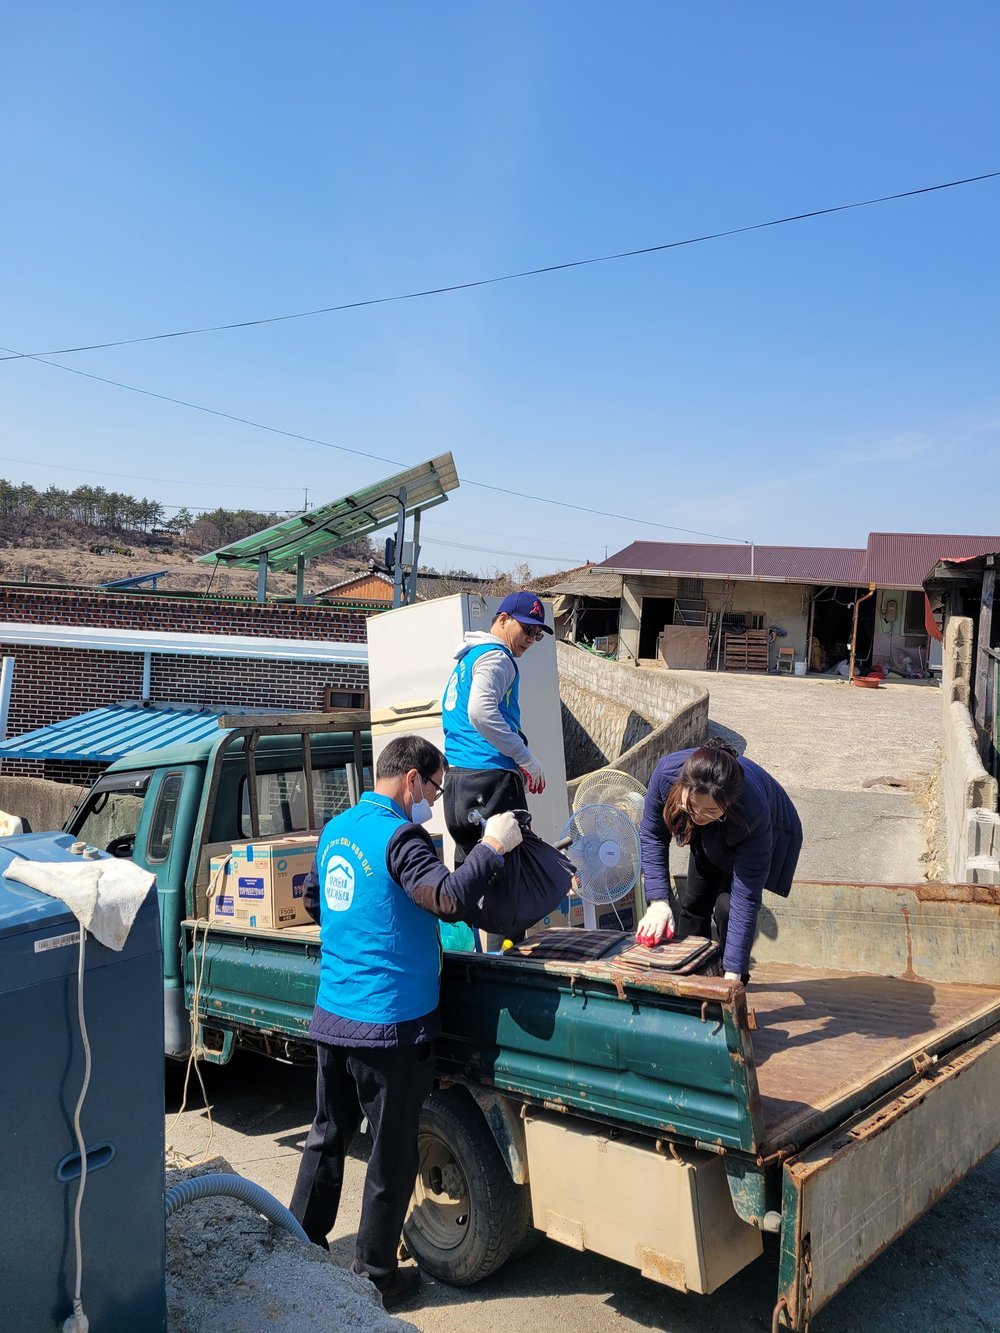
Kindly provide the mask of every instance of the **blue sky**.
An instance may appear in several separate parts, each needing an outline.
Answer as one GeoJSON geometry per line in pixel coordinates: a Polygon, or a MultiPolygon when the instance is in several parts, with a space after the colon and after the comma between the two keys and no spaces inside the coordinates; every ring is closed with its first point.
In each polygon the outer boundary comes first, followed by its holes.
{"type": "MultiPolygon", "coordinates": [[[[22,6],[8,13],[0,67],[0,110],[4,124],[0,344],[25,352],[267,316],[467,280],[688,237],[1000,169],[996,70],[1000,9],[992,3],[702,4],[622,3],[112,4],[22,6]]],[[[249,329],[63,356],[65,365],[408,465],[451,449],[461,477],[629,516],[614,520],[464,486],[424,521],[425,557],[439,567],[508,568],[522,558],[540,573],[606,555],[637,539],[686,539],[655,523],[769,543],[862,545],[869,530],[996,532],[1000,425],[998,302],[1000,179],[654,255],[452,294],[249,329]]],[[[24,360],[0,363],[0,475],[39,486],[94,483],[196,508],[224,504],[286,509],[333,498],[396,470],[391,464],[281,438],[24,360]]]]}

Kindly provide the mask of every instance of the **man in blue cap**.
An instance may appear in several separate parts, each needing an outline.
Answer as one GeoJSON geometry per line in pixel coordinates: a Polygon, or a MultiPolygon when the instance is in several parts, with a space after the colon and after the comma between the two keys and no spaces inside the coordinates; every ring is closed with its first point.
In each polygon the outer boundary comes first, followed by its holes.
{"type": "Polygon", "coordinates": [[[476,811],[481,818],[526,807],[525,786],[534,795],[545,789],[545,776],[520,727],[518,659],[545,634],[551,634],[541,599],[531,591],[519,591],[503,598],[488,632],[468,632],[455,654],[456,662],[445,689],[442,712],[449,777],[444,796],[445,823],[456,844],[455,863],[460,865],[479,839],[481,830],[476,811]]]}

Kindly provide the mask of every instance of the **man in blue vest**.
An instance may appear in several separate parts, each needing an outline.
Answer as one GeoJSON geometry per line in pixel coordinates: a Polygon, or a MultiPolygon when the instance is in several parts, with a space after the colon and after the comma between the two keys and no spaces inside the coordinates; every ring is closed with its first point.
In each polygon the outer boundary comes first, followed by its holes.
{"type": "Polygon", "coordinates": [[[469,632],[455,654],[456,662],[443,695],[442,716],[450,778],[444,799],[445,823],[456,845],[455,862],[459,866],[478,841],[481,827],[476,815],[484,819],[496,813],[526,808],[525,782],[530,793],[542,793],[546,778],[520,727],[518,659],[545,634],[551,634],[540,598],[530,591],[509,594],[501,602],[488,633],[469,632]]]}
{"type": "Polygon", "coordinates": [[[318,1047],[317,1112],[305,1143],[290,1207],[311,1240],[324,1249],[338,1212],[346,1152],[364,1114],[373,1134],[352,1271],[373,1281],[389,1310],[415,1295],[420,1270],[398,1267],[397,1245],[418,1166],[417,1132],[421,1106],[433,1086],[433,1039],[437,1036],[440,959],[436,919],[456,920],[481,897],[503,865],[503,855],[521,843],[521,829],[512,813],[488,819],[481,841],[460,869],[450,873],[440,860],[424,824],[443,788],[446,763],[440,750],[419,736],[393,738],[378,757],[374,791],[324,826],[317,853],[321,947],[320,986],[309,1034],[318,1047]]]}

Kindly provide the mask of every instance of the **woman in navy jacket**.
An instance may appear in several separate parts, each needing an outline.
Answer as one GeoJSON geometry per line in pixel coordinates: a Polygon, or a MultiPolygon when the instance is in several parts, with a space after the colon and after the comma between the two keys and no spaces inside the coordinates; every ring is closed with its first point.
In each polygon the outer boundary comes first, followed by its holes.
{"type": "Polygon", "coordinates": [[[785,897],[789,893],[802,842],[801,820],[782,786],[764,770],[717,738],[696,749],[672,753],[659,761],[650,779],[640,833],[647,911],[637,928],[637,942],[649,945],[674,935],[709,935],[714,914],[726,977],[748,981],[750,955],[764,888],[785,897]],[[685,890],[676,902],[669,883],[668,850],[672,839],[691,850],[685,890]]]}

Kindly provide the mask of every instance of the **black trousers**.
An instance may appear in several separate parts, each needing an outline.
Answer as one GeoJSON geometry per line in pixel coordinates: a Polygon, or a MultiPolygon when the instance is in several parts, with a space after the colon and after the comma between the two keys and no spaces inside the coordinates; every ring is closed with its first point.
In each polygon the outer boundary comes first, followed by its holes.
{"type": "Polygon", "coordinates": [[[482,836],[482,822],[468,819],[470,812],[478,812],[483,822],[492,815],[526,807],[525,789],[520,771],[501,769],[479,769],[449,768],[443,798],[445,824],[455,843],[455,866],[460,865],[482,836]]]}
{"type": "MultiPolygon", "coordinates": [[[[692,838],[685,890],[679,896],[675,924],[678,936],[696,935],[711,938],[711,924],[714,917],[720,952],[724,955],[729,921],[733,870],[719,868],[705,856],[704,852],[692,838]]],[[[746,974],[743,979],[745,985],[749,978],[746,974]]]]}
{"type": "Polygon", "coordinates": [[[338,1215],[346,1152],[365,1114],[373,1137],[364,1186],[352,1272],[370,1278],[377,1287],[383,1287],[398,1267],[397,1246],[418,1167],[417,1135],[421,1106],[433,1087],[434,1060],[430,1043],[413,1046],[377,1049],[318,1045],[316,1116],[305,1143],[290,1208],[312,1242],[324,1247],[338,1215]]]}
{"type": "MultiPolygon", "coordinates": [[[[469,819],[469,812],[476,811],[484,821],[494,814],[526,808],[526,797],[523,779],[519,770],[449,768],[443,797],[445,824],[455,843],[455,868],[461,865],[482,835],[482,821],[469,819]]],[[[485,947],[489,952],[498,951],[502,946],[504,936],[485,931],[485,947]]],[[[521,931],[513,942],[517,943],[525,937],[521,931]]]]}

